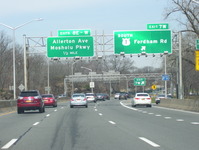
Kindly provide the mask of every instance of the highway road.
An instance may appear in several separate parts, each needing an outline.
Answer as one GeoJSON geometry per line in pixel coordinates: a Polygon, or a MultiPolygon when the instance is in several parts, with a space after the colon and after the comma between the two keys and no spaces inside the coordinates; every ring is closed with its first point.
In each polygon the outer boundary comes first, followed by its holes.
{"type": "Polygon", "coordinates": [[[69,106],[69,102],[59,104],[57,108],[46,107],[46,113],[39,113],[36,111],[27,112],[23,114],[18,114],[14,112],[7,114],[0,115],[0,149],[17,150],[199,150],[199,114],[195,113],[162,108],[155,105],[151,108],[141,107],[132,108],[128,102],[129,101],[109,100],[104,102],[90,103],[89,104],[88,108],[81,107],[71,108],[69,106]]]}

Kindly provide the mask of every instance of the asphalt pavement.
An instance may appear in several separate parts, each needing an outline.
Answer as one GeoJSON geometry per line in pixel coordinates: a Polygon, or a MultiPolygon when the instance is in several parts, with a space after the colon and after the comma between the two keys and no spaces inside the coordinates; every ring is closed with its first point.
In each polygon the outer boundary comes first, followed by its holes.
{"type": "Polygon", "coordinates": [[[120,101],[118,100],[109,100],[95,103],[89,103],[88,108],[82,107],[69,108],[69,102],[60,103],[57,108],[47,107],[45,113],[40,113],[37,111],[28,111],[23,114],[18,114],[14,112],[0,116],[0,149],[17,150],[157,150],[198,150],[199,146],[199,113],[196,113],[162,108],[155,105],[151,108],[144,107],[140,106],[135,108],[130,105],[129,100],[120,101]]]}

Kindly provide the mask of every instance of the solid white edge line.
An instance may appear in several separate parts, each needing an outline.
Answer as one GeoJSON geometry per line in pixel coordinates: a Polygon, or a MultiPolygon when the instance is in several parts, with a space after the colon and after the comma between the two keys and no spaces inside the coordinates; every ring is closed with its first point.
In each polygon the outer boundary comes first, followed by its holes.
{"type": "Polygon", "coordinates": [[[12,140],[2,147],[1,149],[7,149],[11,147],[18,139],[12,139],[12,140]]]}
{"type": "Polygon", "coordinates": [[[123,104],[121,101],[120,103],[122,106],[127,108],[133,110],[137,111],[139,109],[132,108],[123,104]]]}
{"type": "Polygon", "coordinates": [[[114,125],[117,124],[115,122],[111,121],[108,122],[114,125]]]}
{"type": "Polygon", "coordinates": [[[39,122],[37,122],[33,124],[35,126],[39,124],[39,122]]]}
{"type": "Polygon", "coordinates": [[[140,139],[154,147],[159,147],[161,146],[143,137],[139,137],[139,139],[140,139]]]}

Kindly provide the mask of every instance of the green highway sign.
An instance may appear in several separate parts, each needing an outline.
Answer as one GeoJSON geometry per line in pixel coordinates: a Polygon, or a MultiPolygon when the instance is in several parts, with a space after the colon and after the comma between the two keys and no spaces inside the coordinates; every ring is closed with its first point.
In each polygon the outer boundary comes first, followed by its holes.
{"type": "Polygon", "coordinates": [[[196,42],[196,49],[199,50],[199,39],[197,39],[196,42]]]}
{"type": "Polygon", "coordinates": [[[126,54],[139,54],[144,52],[145,53],[149,53],[153,54],[158,53],[164,53],[165,51],[169,53],[172,53],[172,44],[171,31],[169,30],[159,30],[157,31],[153,30],[149,31],[115,31],[114,34],[114,48],[115,54],[119,54],[122,52],[124,52],[126,54]]]}
{"type": "Polygon", "coordinates": [[[90,36],[91,34],[91,30],[85,29],[79,29],[81,30],[77,29],[79,30],[58,30],[58,36],[90,36]]]}
{"type": "Polygon", "coordinates": [[[75,56],[84,57],[89,57],[94,55],[94,42],[93,37],[89,36],[84,36],[86,37],[48,37],[47,40],[47,56],[50,57],[77,57],[75,56]]]}
{"type": "Polygon", "coordinates": [[[160,30],[169,29],[169,24],[167,23],[161,23],[157,24],[147,24],[147,29],[150,30],[160,30]]]}
{"type": "Polygon", "coordinates": [[[146,84],[146,78],[134,78],[134,86],[145,86],[146,84]]]}

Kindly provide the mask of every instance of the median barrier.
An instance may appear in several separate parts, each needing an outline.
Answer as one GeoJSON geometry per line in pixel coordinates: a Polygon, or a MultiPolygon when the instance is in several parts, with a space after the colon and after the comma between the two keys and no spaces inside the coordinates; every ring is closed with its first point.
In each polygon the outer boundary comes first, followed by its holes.
{"type": "Polygon", "coordinates": [[[16,110],[16,100],[0,100],[0,113],[11,111],[16,110]]]}
{"type": "Polygon", "coordinates": [[[195,99],[162,99],[159,105],[159,106],[171,108],[185,110],[199,112],[199,100],[195,99]]]}

